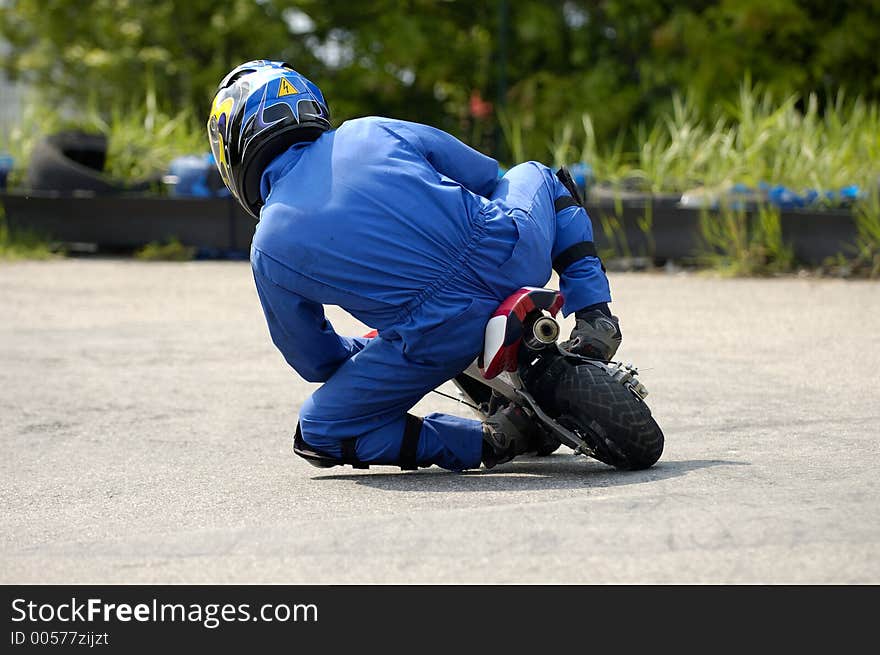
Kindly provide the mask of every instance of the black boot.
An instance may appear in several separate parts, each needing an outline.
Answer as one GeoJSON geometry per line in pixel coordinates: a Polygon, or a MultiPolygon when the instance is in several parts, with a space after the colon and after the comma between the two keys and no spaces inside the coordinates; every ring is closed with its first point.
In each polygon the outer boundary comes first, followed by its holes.
{"type": "Polygon", "coordinates": [[[509,405],[496,412],[485,420],[483,428],[482,462],[486,468],[490,469],[499,464],[507,462],[519,455],[538,450],[540,434],[536,426],[520,407],[509,405]]]}

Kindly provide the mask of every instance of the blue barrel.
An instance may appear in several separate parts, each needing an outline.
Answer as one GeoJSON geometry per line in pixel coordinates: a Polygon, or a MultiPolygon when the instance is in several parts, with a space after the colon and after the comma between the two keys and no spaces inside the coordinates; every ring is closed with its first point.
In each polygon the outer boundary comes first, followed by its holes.
{"type": "Polygon", "coordinates": [[[228,191],[220,180],[212,154],[202,155],[187,155],[175,158],[169,166],[167,179],[172,195],[194,197],[212,197],[229,195],[228,191]]]}
{"type": "Polygon", "coordinates": [[[0,189],[5,189],[7,185],[7,181],[8,175],[13,168],[14,160],[12,156],[6,153],[0,153],[0,189]]]}

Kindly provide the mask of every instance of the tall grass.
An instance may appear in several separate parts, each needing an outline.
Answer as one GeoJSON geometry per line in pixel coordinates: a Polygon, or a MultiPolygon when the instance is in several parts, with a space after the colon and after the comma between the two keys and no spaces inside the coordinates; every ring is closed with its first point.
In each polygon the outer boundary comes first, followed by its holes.
{"type": "Polygon", "coordinates": [[[127,106],[117,105],[112,108],[109,119],[104,120],[93,110],[93,120],[98,130],[108,136],[108,152],[106,172],[115,177],[132,180],[146,178],[157,173],[166,171],[169,164],[175,157],[188,154],[201,154],[208,150],[207,136],[200,117],[196,117],[188,108],[173,114],[167,114],[158,108],[154,91],[148,89],[144,102],[127,106]]]}
{"type": "Polygon", "coordinates": [[[0,261],[11,261],[27,259],[48,259],[60,253],[49,242],[40,235],[32,232],[11,229],[6,222],[2,206],[0,206],[0,261]]]}
{"type": "Polygon", "coordinates": [[[44,103],[38,100],[35,93],[31,93],[28,101],[24,103],[22,115],[18,123],[12,127],[8,133],[0,134],[0,151],[6,152],[12,156],[14,161],[13,168],[9,173],[7,180],[7,187],[17,187],[24,183],[28,163],[33,149],[37,142],[45,136],[60,129],[64,126],[64,122],[58,114],[44,103]]]}
{"type": "Polygon", "coordinates": [[[10,187],[20,186],[24,183],[30,155],[36,143],[47,135],[63,129],[76,129],[105,135],[109,141],[104,173],[119,180],[131,182],[155,177],[165,172],[172,159],[184,154],[200,154],[208,150],[207,140],[201,120],[188,109],[170,115],[159,108],[154,89],[148,88],[143,98],[119,103],[109,108],[102,109],[94,102],[89,102],[75,115],[67,115],[33,96],[26,102],[21,119],[6,136],[0,135],[0,150],[7,150],[13,157],[16,165],[7,182],[10,187]]]}
{"type": "Polygon", "coordinates": [[[197,249],[196,247],[184,245],[178,238],[173,236],[163,242],[151,242],[134,252],[134,258],[143,261],[188,261],[194,259],[197,249]]]}
{"type": "Polygon", "coordinates": [[[794,267],[793,249],[783,241],[779,209],[764,204],[755,213],[749,213],[740,207],[724,207],[717,213],[701,210],[700,225],[705,246],[702,258],[704,263],[724,274],[739,276],[747,276],[788,272],[794,267]]]}
{"type": "MultiPolygon", "coordinates": [[[[720,105],[712,117],[701,116],[696,103],[683,96],[674,96],[670,111],[651,125],[637,125],[631,133],[622,132],[612,144],[597,145],[591,116],[583,113],[579,127],[570,122],[559,127],[547,150],[555,164],[571,163],[575,152],[580,152],[580,160],[590,164],[598,182],[615,185],[624,180],[648,192],[681,192],[698,187],[723,189],[739,182],[754,187],[762,182],[784,185],[795,190],[831,191],[853,184],[866,188],[875,184],[880,167],[880,105],[858,98],[848,99],[842,91],[822,105],[816,93],[804,98],[792,95],[779,99],[745,79],[736,101],[720,105]],[[627,152],[623,145],[627,140],[636,144],[627,152]]],[[[516,124],[511,117],[507,123],[516,124]]]]}
{"type": "Polygon", "coordinates": [[[872,278],[880,277],[880,189],[875,188],[868,198],[856,206],[854,212],[858,234],[855,246],[856,253],[849,266],[872,278]]]}
{"type": "Polygon", "coordinates": [[[525,162],[528,158],[524,142],[524,122],[521,116],[510,112],[500,112],[498,117],[500,126],[511,158],[514,163],[525,162]]]}
{"type": "MultiPolygon", "coordinates": [[[[642,124],[619,134],[613,142],[597,144],[592,117],[585,112],[577,125],[572,120],[557,127],[547,150],[555,166],[580,161],[591,165],[596,183],[613,189],[628,188],[654,193],[680,193],[696,189],[718,202],[719,210],[702,214],[701,231],[706,246],[704,261],[719,270],[733,274],[775,273],[790,270],[795,264],[791,248],[783,242],[779,212],[768,205],[748,214],[725,200],[734,184],[756,189],[764,185],[783,185],[795,193],[816,190],[819,204],[831,205],[842,201],[833,193],[853,185],[872,197],[859,201],[853,209],[859,232],[854,266],[880,276],[880,203],[876,192],[880,179],[880,104],[840,93],[823,101],[815,93],[803,98],[794,94],[779,98],[745,78],[735,99],[719,105],[709,117],[698,110],[698,104],[686,95],[673,96],[669,111],[651,124],[642,124]]],[[[618,239],[622,230],[614,218],[602,217],[602,227],[617,253],[627,256],[629,248],[618,239]]],[[[650,237],[652,214],[648,208],[640,225],[650,237]]]]}

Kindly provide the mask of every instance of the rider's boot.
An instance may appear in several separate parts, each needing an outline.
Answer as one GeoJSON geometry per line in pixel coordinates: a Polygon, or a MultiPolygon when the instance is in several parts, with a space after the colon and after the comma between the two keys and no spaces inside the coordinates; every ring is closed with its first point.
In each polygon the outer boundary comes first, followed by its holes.
{"type": "Polygon", "coordinates": [[[521,408],[514,405],[508,405],[494,413],[483,422],[482,464],[488,469],[511,460],[518,455],[537,451],[540,444],[540,433],[537,427],[521,408]]]}

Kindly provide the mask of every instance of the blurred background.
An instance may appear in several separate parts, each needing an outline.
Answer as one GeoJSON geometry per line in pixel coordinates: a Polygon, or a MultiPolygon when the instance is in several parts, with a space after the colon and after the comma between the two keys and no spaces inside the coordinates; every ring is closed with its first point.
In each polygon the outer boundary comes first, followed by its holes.
{"type": "MultiPolygon", "coordinates": [[[[570,167],[590,199],[600,204],[605,248],[619,255],[657,255],[649,224],[659,220],[662,203],[627,217],[628,193],[671,198],[677,208],[748,208],[749,216],[734,219],[735,226],[698,226],[701,242],[715,252],[749,248],[751,240],[763,241],[756,258],[789,269],[799,256],[775,236],[774,214],[796,209],[841,210],[850,221],[845,241],[880,239],[876,203],[880,153],[880,0],[685,0],[681,1],[625,0],[543,2],[535,0],[379,0],[357,3],[329,0],[130,1],[126,0],[0,0],[0,94],[0,166],[7,190],[51,191],[62,173],[45,163],[46,137],[61,134],[49,147],[75,158],[90,149],[102,155],[88,163],[101,179],[78,183],[95,193],[143,191],[161,195],[221,197],[224,191],[212,177],[204,124],[217,81],[235,65],[253,58],[283,59],[322,86],[336,124],[353,117],[379,114],[436,125],[500,160],[501,170],[528,158],[570,167]],[[629,221],[648,235],[638,246],[620,243],[629,221]],[[859,218],[853,206],[868,207],[869,218],[859,218]]],[[[859,256],[875,267],[876,242],[859,256]]]]}

